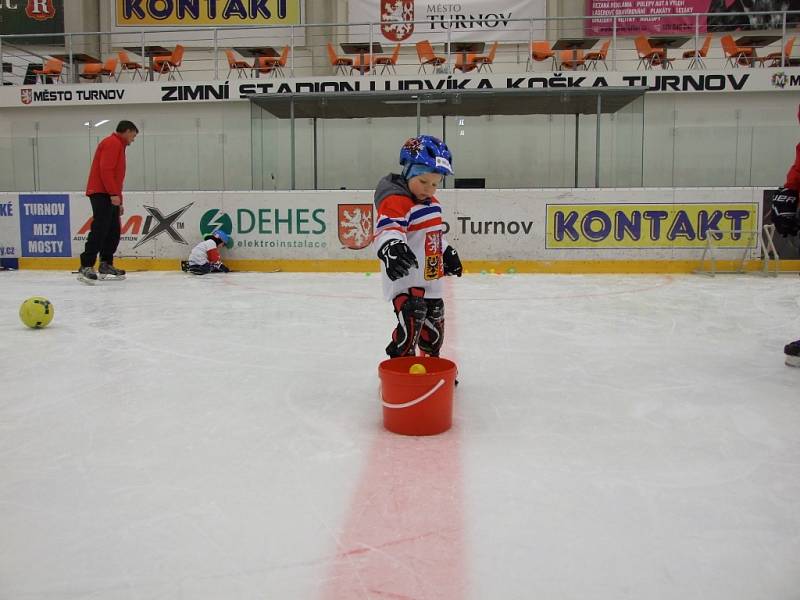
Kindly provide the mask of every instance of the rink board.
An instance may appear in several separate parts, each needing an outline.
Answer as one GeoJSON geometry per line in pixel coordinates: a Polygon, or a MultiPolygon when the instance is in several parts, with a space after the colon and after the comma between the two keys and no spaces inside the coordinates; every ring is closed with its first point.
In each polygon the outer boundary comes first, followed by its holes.
{"type": "MultiPolygon", "coordinates": [[[[458,249],[469,269],[514,268],[521,272],[682,272],[696,268],[710,235],[715,237],[716,256],[724,261],[757,260],[760,255],[763,188],[636,189],[441,190],[440,194],[447,230],[446,239],[458,249]]],[[[233,236],[234,247],[223,251],[223,259],[238,269],[313,271],[375,271],[378,266],[371,243],[374,231],[374,210],[371,191],[336,191],[288,192],[134,192],[125,195],[125,213],[121,220],[122,236],[117,255],[130,268],[163,270],[177,268],[178,261],[186,258],[193,245],[215,228],[222,228],[233,236]]],[[[21,268],[63,268],[73,264],[83,249],[90,224],[90,201],[81,193],[50,193],[34,194],[0,194],[0,258],[18,259],[21,268]]]]}

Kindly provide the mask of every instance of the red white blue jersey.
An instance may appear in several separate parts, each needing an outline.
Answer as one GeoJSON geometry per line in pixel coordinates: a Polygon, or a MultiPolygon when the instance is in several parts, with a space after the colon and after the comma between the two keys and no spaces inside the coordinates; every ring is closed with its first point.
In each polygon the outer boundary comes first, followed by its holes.
{"type": "Polygon", "coordinates": [[[376,215],[374,247],[376,251],[389,239],[399,239],[406,243],[417,258],[418,268],[412,267],[408,275],[395,281],[391,281],[382,265],[382,280],[384,296],[388,301],[412,287],[424,288],[426,298],[441,298],[443,292],[441,280],[444,276],[442,253],[448,247],[443,235],[442,207],[435,197],[423,202],[415,202],[401,175],[390,175],[380,181],[375,193],[376,215]]]}
{"type": "Polygon", "coordinates": [[[190,265],[203,265],[209,263],[220,262],[220,257],[216,241],[211,239],[198,243],[191,251],[188,261],[190,265]]]}

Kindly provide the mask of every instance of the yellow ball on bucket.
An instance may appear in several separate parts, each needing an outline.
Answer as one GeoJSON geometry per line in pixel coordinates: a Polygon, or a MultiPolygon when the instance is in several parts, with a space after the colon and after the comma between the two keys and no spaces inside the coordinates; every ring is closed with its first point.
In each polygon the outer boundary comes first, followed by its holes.
{"type": "Polygon", "coordinates": [[[42,297],[31,297],[23,302],[20,308],[19,315],[21,320],[26,326],[36,329],[43,328],[50,324],[54,316],[54,307],[50,301],[42,297]]]}
{"type": "Polygon", "coordinates": [[[426,369],[424,365],[417,363],[413,363],[409,369],[409,374],[425,374],[427,373],[426,369]]]}

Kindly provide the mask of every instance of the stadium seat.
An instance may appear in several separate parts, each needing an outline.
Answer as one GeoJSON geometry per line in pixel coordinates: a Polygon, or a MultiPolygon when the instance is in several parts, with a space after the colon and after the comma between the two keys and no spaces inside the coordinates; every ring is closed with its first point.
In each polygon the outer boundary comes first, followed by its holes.
{"type": "Polygon", "coordinates": [[[607,56],[611,42],[611,40],[606,40],[599,51],[594,51],[588,52],[585,56],[586,62],[585,67],[587,71],[590,67],[597,71],[597,66],[598,62],[602,62],[608,71],[608,66],[606,62],[607,56]]]}
{"type": "Polygon", "coordinates": [[[63,70],[64,62],[58,59],[52,58],[47,60],[42,69],[38,69],[33,71],[41,83],[48,83],[48,78],[54,78],[56,83],[62,81],[63,70]]]}
{"type": "Polygon", "coordinates": [[[685,51],[683,55],[683,59],[691,59],[688,64],[688,68],[705,68],[704,58],[706,58],[710,48],[713,37],[713,34],[707,34],[703,44],[697,51],[693,50],[685,51]]]}
{"type": "Polygon", "coordinates": [[[423,40],[416,43],[416,48],[420,63],[420,67],[418,72],[422,72],[427,73],[426,68],[430,64],[435,69],[447,62],[446,57],[436,55],[432,46],[428,40],[423,40]]]}
{"type": "Polygon", "coordinates": [[[391,55],[380,55],[374,57],[374,65],[382,65],[381,74],[390,69],[396,74],[396,65],[397,65],[401,48],[401,44],[398,43],[391,55]]]}
{"type": "Polygon", "coordinates": [[[120,67],[120,71],[117,78],[121,77],[123,71],[127,71],[132,72],[131,80],[135,80],[137,73],[144,81],[144,76],[142,72],[142,66],[139,62],[132,61],[126,51],[118,51],[118,55],[120,67]]]}
{"type": "Polygon", "coordinates": [[[178,43],[172,53],[168,56],[156,56],[153,60],[153,71],[159,73],[159,80],[162,74],[168,74],[168,80],[174,80],[176,73],[180,79],[183,79],[179,68],[182,64],[185,48],[178,43]]]}
{"type": "Polygon", "coordinates": [[[290,50],[290,48],[287,44],[282,51],[280,57],[260,57],[258,61],[259,71],[263,73],[270,73],[275,76],[284,76],[283,68],[286,67],[290,50]]]}
{"type": "Polygon", "coordinates": [[[229,71],[226,77],[230,78],[232,72],[236,70],[238,78],[244,77],[247,78],[247,71],[253,68],[250,64],[243,60],[237,60],[232,49],[226,49],[225,52],[229,67],[229,71]]]}
{"type": "Polygon", "coordinates": [[[331,65],[335,68],[335,73],[345,74],[345,67],[349,66],[352,68],[353,64],[353,60],[350,58],[338,55],[333,45],[329,42],[327,45],[328,54],[331,65]]]}
{"type": "Polygon", "coordinates": [[[527,62],[526,63],[526,71],[530,70],[533,63],[532,61],[542,62],[551,59],[552,63],[552,68],[555,70],[557,66],[555,53],[551,48],[547,41],[533,41],[530,45],[530,50],[527,62]]]}

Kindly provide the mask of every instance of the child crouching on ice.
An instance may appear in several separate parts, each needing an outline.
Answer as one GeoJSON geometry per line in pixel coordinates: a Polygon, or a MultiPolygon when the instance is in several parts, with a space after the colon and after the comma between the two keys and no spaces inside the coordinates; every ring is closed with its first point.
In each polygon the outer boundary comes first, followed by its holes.
{"type": "Polygon", "coordinates": [[[444,240],[441,205],[434,195],[444,176],[452,174],[451,153],[445,144],[435,137],[424,135],[407,140],[400,151],[400,163],[403,167],[402,174],[389,174],[378,183],[375,193],[376,217],[375,247],[382,264],[382,276],[384,297],[391,301],[398,322],[386,351],[390,358],[415,355],[417,347],[426,355],[438,357],[444,338],[444,326],[443,275],[462,276],[462,267],[457,251],[444,240]]]}
{"type": "Polygon", "coordinates": [[[226,273],[231,270],[221,261],[220,250],[221,246],[232,247],[232,242],[231,237],[222,230],[218,229],[205,237],[203,241],[197,244],[192,250],[188,260],[181,263],[182,270],[197,275],[202,275],[210,273],[226,273]]]}

